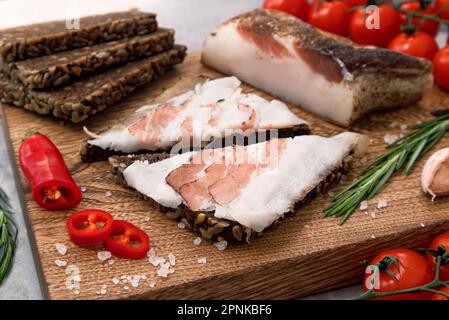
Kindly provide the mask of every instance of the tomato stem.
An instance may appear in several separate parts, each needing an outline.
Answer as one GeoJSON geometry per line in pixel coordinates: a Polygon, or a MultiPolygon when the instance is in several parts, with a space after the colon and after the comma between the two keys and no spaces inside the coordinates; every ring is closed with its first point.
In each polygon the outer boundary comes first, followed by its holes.
{"type": "Polygon", "coordinates": [[[432,288],[443,286],[449,286],[449,281],[440,281],[440,269],[442,261],[442,257],[438,255],[436,263],[435,274],[434,280],[426,284],[412,288],[394,291],[382,292],[377,292],[373,290],[375,289],[370,289],[364,293],[358,296],[352,298],[351,300],[364,300],[377,298],[390,296],[394,295],[414,293],[426,291],[424,292],[431,292],[439,294],[443,296],[449,300],[449,294],[432,288]]]}

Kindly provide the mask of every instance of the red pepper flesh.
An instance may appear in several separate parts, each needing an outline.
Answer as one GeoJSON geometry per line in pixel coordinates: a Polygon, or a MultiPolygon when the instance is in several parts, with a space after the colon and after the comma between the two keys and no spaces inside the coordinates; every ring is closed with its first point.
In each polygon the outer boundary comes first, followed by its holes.
{"type": "Polygon", "coordinates": [[[108,237],[112,229],[113,219],[111,215],[106,211],[94,209],[87,209],[74,213],[67,221],[67,228],[71,241],[78,246],[92,246],[100,244],[108,237]]]}
{"type": "Polygon", "coordinates": [[[104,242],[105,249],[111,252],[111,254],[117,257],[129,259],[139,259],[144,257],[150,248],[150,240],[147,234],[142,230],[129,222],[122,220],[113,220],[111,232],[104,242]]]}
{"type": "Polygon", "coordinates": [[[19,163],[22,170],[30,185],[34,199],[40,206],[46,209],[53,210],[71,209],[75,207],[80,203],[82,196],[79,188],[74,181],[67,168],[60,152],[50,139],[43,135],[38,133],[34,133],[25,138],[20,147],[19,152],[19,163]]]}

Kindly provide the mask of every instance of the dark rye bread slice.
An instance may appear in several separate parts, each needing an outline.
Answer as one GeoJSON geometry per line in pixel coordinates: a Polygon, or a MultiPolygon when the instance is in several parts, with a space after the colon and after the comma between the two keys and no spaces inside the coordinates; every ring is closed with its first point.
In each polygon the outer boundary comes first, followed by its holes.
{"type": "Polygon", "coordinates": [[[21,83],[30,88],[44,88],[61,85],[77,78],[93,73],[97,71],[111,66],[145,57],[171,49],[174,44],[174,31],[169,29],[160,29],[152,33],[141,36],[137,36],[71,50],[61,52],[51,55],[13,62],[3,64],[4,70],[11,80],[21,83]]]}
{"type": "MultiPolygon", "coordinates": [[[[244,241],[248,242],[256,236],[261,235],[253,230],[242,225],[235,221],[228,220],[215,217],[213,212],[195,212],[183,205],[175,209],[162,206],[157,202],[133,189],[138,197],[149,202],[151,206],[166,214],[168,218],[182,222],[186,228],[198,233],[204,238],[207,239],[220,241],[224,240],[232,242],[240,242],[244,241]]],[[[328,175],[300,201],[295,204],[294,209],[289,212],[285,213],[283,217],[275,221],[269,228],[277,227],[284,218],[294,216],[300,208],[309,203],[318,195],[327,192],[332,185],[339,183],[341,176],[349,171],[352,158],[352,154],[348,154],[343,160],[341,166],[337,167],[328,175]]],[[[171,155],[167,153],[151,154],[120,156],[113,156],[109,158],[112,173],[116,182],[130,189],[124,178],[123,172],[126,168],[136,161],[148,161],[148,163],[153,163],[167,158],[171,155]]]]}
{"type": "Polygon", "coordinates": [[[157,27],[156,15],[152,13],[148,13],[132,10],[132,11],[104,14],[79,18],[79,29],[74,21],[64,20],[47,22],[6,29],[0,31],[0,57],[4,62],[8,62],[32,58],[72,49],[133,36],[146,34],[155,31],[157,27]]]}
{"type": "MultiPolygon", "coordinates": [[[[115,155],[118,156],[126,155],[127,153],[105,149],[88,143],[89,139],[83,141],[80,150],[80,155],[83,162],[90,163],[107,160],[110,157],[115,155]]],[[[262,131],[251,134],[256,137],[245,137],[234,135],[232,139],[224,137],[224,138],[212,141],[203,148],[211,148],[224,147],[227,141],[240,144],[247,145],[249,141],[255,141],[260,142],[268,140],[272,137],[269,131],[262,131]]],[[[277,131],[277,137],[281,138],[285,138],[303,135],[307,135],[311,133],[310,128],[307,124],[301,124],[288,128],[282,128],[277,131]]],[[[156,150],[151,152],[148,150],[139,150],[133,154],[150,154],[170,153],[170,149],[165,150],[156,150]]],[[[190,150],[182,150],[185,151],[192,151],[190,150]]]]}
{"type": "Polygon", "coordinates": [[[4,74],[0,76],[0,93],[2,102],[15,105],[40,114],[50,114],[57,118],[77,123],[82,121],[106,108],[127,95],[138,87],[155,79],[164,74],[169,67],[182,62],[186,55],[186,46],[175,45],[173,49],[150,57],[137,60],[115,68],[107,69],[103,72],[86,77],[62,87],[58,87],[42,91],[30,89],[9,80],[4,74]]]}

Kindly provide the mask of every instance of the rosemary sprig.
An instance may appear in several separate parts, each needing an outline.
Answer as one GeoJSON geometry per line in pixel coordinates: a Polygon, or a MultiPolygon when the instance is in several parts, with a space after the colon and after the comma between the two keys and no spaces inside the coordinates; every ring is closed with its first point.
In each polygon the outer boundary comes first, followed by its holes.
{"type": "Polygon", "coordinates": [[[12,209],[9,203],[8,197],[4,191],[0,187],[0,284],[1,284],[11,268],[15,251],[17,239],[18,232],[17,227],[12,217],[12,209]]]}
{"type": "Polygon", "coordinates": [[[362,201],[372,199],[389,180],[393,174],[403,168],[404,174],[408,174],[412,169],[416,162],[440,140],[449,129],[449,114],[444,114],[436,118],[414,126],[412,132],[388,146],[389,150],[370,163],[362,173],[361,177],[344,188],[334,196],[331,203],[324,211],[324,216],[327,217],[331,216],[342,217],[340,224],[343,224],[358,207],[362,201]]]}

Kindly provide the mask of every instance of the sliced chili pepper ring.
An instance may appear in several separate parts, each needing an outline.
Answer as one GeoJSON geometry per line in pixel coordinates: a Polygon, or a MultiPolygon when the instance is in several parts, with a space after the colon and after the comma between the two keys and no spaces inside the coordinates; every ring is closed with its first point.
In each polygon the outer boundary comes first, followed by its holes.
{"type": "Polygon", "coordinates": [[[75,244],[81,246],[91,246],[101,244],[109,235],[112,229],[113,219],[111,215],[106,211],[94,209],[87,209],[75,213],[67,220],[67,228],[71,241],[75,244]]]}
{"type": "Polygon", "coordinates": [[[131,259],[139,259],[144,257],[150,248],[150,240],[147,234],[142,230],[129,222],[122,220],[114,220],[112,224],[112,229],[110,234],[104,242],[105,248],[113,255],[117,257],[131,259]]]}

